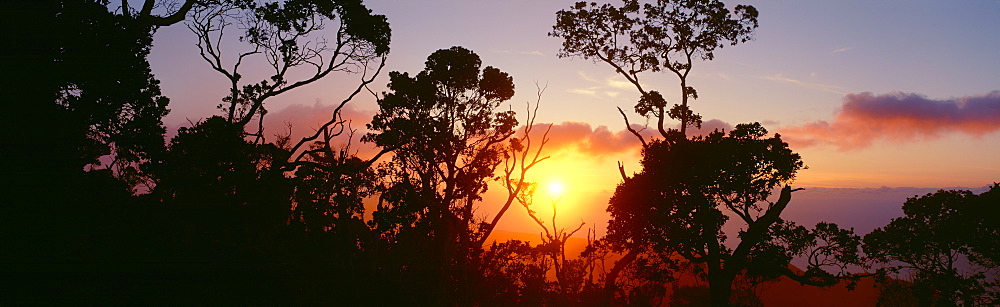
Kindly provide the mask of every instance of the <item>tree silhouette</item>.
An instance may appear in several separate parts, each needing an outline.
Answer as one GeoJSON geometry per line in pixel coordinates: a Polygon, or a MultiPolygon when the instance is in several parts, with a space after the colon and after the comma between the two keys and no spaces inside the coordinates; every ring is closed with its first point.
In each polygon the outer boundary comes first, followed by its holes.
{"type": "Polygon", "coordinates": [[[545,261],[546,256],[537,248],[526,242],[518,240],[511,240],[506,242],[493,242],[483,253],[481,260],[483,264],[481,269],[482,281],[478,288],[474,289],[482,304],[486,306],[541,305],[551,302],[552,295],[551,284],[546,278],[546,274],[551,265],[545,261]]]}
{"type": "Polygon", "coordinates": [[[132,211],[134,188],[149,178],[144,169],[147,160],[164,150],[162,117],[167,114],[168,100],[163,96],[146,60],[151,46],[153,27],[126,16],[109,12],[105,1],[67,0],[61,1],[5,2],[0,7],[4,27],[11,35],[7,41],[5,83],[9,87],[3,100],[15,108],[0,116],[3,131],[0,144],[3,194],[0,209],[1,238],[6,251],[0,254],[2,270],[25,270],[80,271],[106,269],[112,264],[127,257],[122,243],[131,237],[117,233],[119,227],[132,223],[125,219],[132,211]]]}
{"type": "MultiPolygon", "coordinates": [[[[225,76],[230,84],[230,92],[218,107],[225,112],[227,121],[246,126],[256,117],[258,123],[256,135],[259,140],[264,137],[262,123],[266,110],[265,101],[284,93],[315,82],[333,73],[367,73],[371,65],[382,67],[389,50],[390,29],[385,16],[374,14],[358,0],[348,1],[316,0],[291,0],[293,1],[259,3],[250,1],[223,2],[218,5],[195,7],[188,27],[198,38],[197,46],[203,59],[216,71],[225,76]],[[233,24],[243,31],[238,40],[246,45],[236,56],[234,64],[225,64],[222,48],[224,35],[233,24]],[[250,77],[240,70],[245,63],[258,58],[262,59],[270,69],[269,74],[264,80],[245,83],[245,78],[250,77]],[[331,29],[334,37],[325,37],[331,29]]],[[[362,84],[366,85],[372,81],[363,75],[362,84]]],[[[337,120],[336,114],[331,120],[337,120]]]]}
{"type": "Polygon", "coordinates": [[[583,221],[573,229],[559,228],[556,219],[558,215],[558,204],[560,199],[550,199],[552,210],[551,218],[540,217],[533,207],[535,200],[534,195],[537,188],[537,183],[529,183],[520,193],[517,198],[518,203],[522,205],[529,216],[542,230],[539,236],[541,242],[536,248],[541,254],[547,258],[555,274],[555,287],[551,296],[564,299],[560,302],[566,304],[571,302],[582,303],[573,296],[579,296],[587,287],[593,287],[594,281],[586,275],[594,263],[585,258],[575,259],[567,259],[565,247],[568,239],[584,227],[585,223],[583,221]]]}
{"type": "Polygon", "coordinates": [[[135,185],[141,181],[139,164],[148,160],[148,153],[162,151],[164,129],[161,118],[167,114],[168,99],[161,95],[158,81],[153,77],[146,59],[152,43],[152,28],[125,16],[111,13],[100,1],[56,1],[47,4],[25,5],[10,10],[24,14],[39,14],[37,21],[47,25],[36,34],[47,39],[43,43],[30,42],[16,43],[27,54],[20,61],[29,60],[30,70],[23,71],[24,80],[30,88],[20,100],[23,112],[8,118],[11,130],[9,139],[11,160],[23,161],[12,166],[16,174],[31,176],[48,172],[60,172],[56,177],[69,177],[80,169],[112,169],[117,176],[135,185]],[[17,125],[24,121],[34,121],[33,125],[17,125]],[[37,127],[37,129],[18,129],[14,127],[37,127]],[[98,160],[106,156],[111,159],[98,160]]]}
{"type": "MultiPolygon", "coordinates": [[[[687,106],[697,95],[687,79],[694,61],[713,59],[716,48],[747,41],[756,26],[756,9],[740,5],[731,11],[715,0],[658,1],[646,4],[630,0],[619,6],[581,2],[560,13],[551,35],[564,39],[560,57],[581,57],[609,64],[643,94],[635,108],[640,115],[657,119],[658,137],[649,141],[628,126],[643,144],[642,172],[624,178],[609,202],[610,232],[576,259],[566,256],[566,241],[583,227],[557,228],[555,201],[551,221],[534,213],[528,172],[543,160],[549,130],[534,125],[543,88],[521,124],[506,105],[515,93],[511,76],[487,65],[472,51],[458,46],[431,53],[420,73],[391,72],[387,91],[378,95],[367,89],[386,65],[391,33],[385,16],[375,14],[358,0],[204,0],[119,2],[100,0],[63,0],[2,3],[0,24],[11,33],[10,83],[24,86],[6,96],[24,111],[2,113],[3,196],[0,200],[0,269],[4,297],[13,296],[14,303],[186,303],[325,304],[356,301],[395,305],[581,305],[603,303],[654,304],[666,298],[664,283],[675,279],[682,266],[698,271],[709,283],[708,289],[675,287],[674,297],[726,306],[736,287],[785,276],[806,284],[829,285],[846,278],[845,267],[862,263],[856,252],[861,238],[833,224],[821,223],[811,230],[780,218],[794,191],[789,185],[804,164],[788,145],[756,123],[688,139],[686,128],[699,125],[702,118],[687,106]],[[147,60],[156,29],[184,22],[195,35],[201,59],[229,81],[218,115],[191,124],[166,143],[163,121],[168,105],[147,60]],[[358,77],[358,82],[315,133],[294,142],[288,135],[266,140],[262,123],[273,98],[334,75],[358,77]],[[515,240],[484,245],[504,215],[516,201],[542,229],[541,245],[515,240]],[[340,113],[347,103],[366,92],[378,98],[379,109],[360,141],[373,144],[379,152],[367,158],[352,152],[355,131],[340,113]],[[680,78],[681,98],[670,108],[662,94],[639,81],[641,73],[666,70],[680,78]],[[496,212],[483,212],[484,194],[494,181],[507,193],[496,212]],[[596,266],[615,252],[623,256],[607,274],[595,273],[596,266]],[[805,272],[791,271],[788,263],[797,256],[808,262],[805,272]],[[737,234],[722,232],[728,220],[744,226],[737,234]],[[263,76],[250,76],[246,66],[268,67],[263,76]],[[666,117],[681,121],[680,129],[665,128],[666,117]]],[[[931,303],[997,304],[995,270],[998,259],[995,205],[1000,186],[983,194],[948,191],[909,200],[904,206],[907,215],[865,237],[866,249],[892,273],[915,272],[912,288],[898,282],[892,291],[933,294],[919,298],[931,303]],[[963,261],[976,269],[962,272],[963,261]]]]}
{"type": "Polygon", "coordinates": [[[701,126],[701,116],[691,111],[688,105],[690,99],[697,99],[697,91],[686,82],[695,60],[713,60],[715,49],[748,41],[757,25],[757,11],[753,6],[737,5],[732,12],[719,0],[659,0],[653,3],[640,3],[634,0],[625,0],[620,7],[609,4],[578,2],[569,10],[560,10],[557,14],[556,24],[548,35],[564,39],[558,57],[580,57],[606,63],[637,88],[642,95],[634,110],[641,115],[656,118],[658,131],[665,137],[668,133],[663,124],[667,117],[681,121],[680,130],[683,135],[689,126],[701,126]],[[680,102],[667,109],[667,102],[659,91],[645,89],[639,78],[642,71],[658,72],[662,70],[669,71],[678,77],[681,96],[680,102]]]}
{"type": "MultiPolygon", "coordinates": [[[[329,295],[362,296],[364,287],[356,285],[335,291],[328,290],[349,282],[327,276],[303,274],[293,279],[294,272],[331,272],[352,265],[342,254],[356,256],[360,247],[338,254],[341,238],[367,234],[356,230],[359,200],[352,186],[373,176],[367,165],[358,168],[350,157],[326,155],[324,139],[306,138],[292,147],[286,138],[265,145],[259,127],[249,142],[246,123],[264,113],[262,96],[273,96],[336,72],[361,73],[361,83],[345,104],[374,79],[367,64],[381,65],[388,50],[389,28],[384,16],[371,14],[359,1],[142,1],[139,8],[106,1],[68,0],[2,3],[3,25],[11,30],[14,52],[9,59],[15,68],[8,74],[23,76],[25,90],[11,99],[23,105],[23,111],[3,113],[3,153],[5,193],[2,209],[3,272],[7,281],[9,272],[53,272],[49,274],[32,274],[22,285],[9,288],[16,298],[35,297],[34,303],[62,302],[72,296],[85,302],[113,303],[131,299],[176,302],[211,294],[210,300],[229,303],[271,298],[275,293],[298,302],[329,302],[329,295]],[[266,77],[270,85],[239,84],[240,95],[230,98],[247,111],[227,118],[212,117],[185,128],[165,147],[162,119],[168,106],[146,60],[156,29],[190,19],[193,26],[215,12],[241,13],[240,19],[214,19],[246,25],[245,42],[265,59],[268,55],[282,72],[266,77]],[[283,73],[302,75],[293,68],[327,68],[304,80],[284,80],[283,73]],[[324,23],[335,25],[330,45],[315,35],[324,23]],[[294,202],[309,204],[295,207],[293,228],[286,226],[294,202]],[[344,220],[324,220],[320,215],[344,213],[344,220]],[[86,292],[90,289],[121,289],[122,296],[113,296],[102,290],[86,292]],[[335,227],[339,236],[311,235],[335,227]],[[295,179],[286,178],[285,170],[300,173],[295,179]],[[139,280],[126,284],[117,278],[139,280]]],[[[337,111],[317,135],[343,127],[337,111]]],[[[203,49],[209,59],[227,57],[203,49]]],[[[234,69],[236,81],[244,78],[234,69]]]]}
{"type": "Polygon", "coordinates": [[[912,292],[922,305],[961,305],[965,306],[994,305],[1000,302],[1000,283],[995,276],[1000,258],[997,249],[1000,232],[1000,216],[993,207],[1000,202],[1000,185],[994,184],[988,191],[978,195],[966,190],[944,190],[918,197],[909,198],[903,205],[904,217],[894,218],[888,225],[874,230],[864,237],[864,251],[873,260],[883,264],[887,273],[908,274],[912,279],[912,292]]]}
{"type": "MultiPolygon", "coordinates": [[[[741,274],[775,277],[785,275],[803,283],[819,285],[831,285],[837,283],[835,276],[823,271],[822,267],[861,264],[856,252],[861,240],[851,231],[840,229],[835,225],[822,223],[813,231],[779,218],[790,201],[793,189],[785,185],[776,201],[768,201],[773,190],[793,179],[796,172],[803,167],[799,155],[792,152],[779,136],[767,137],[767,132],[758,124],[741,124],[727,134],[717,131],[706,136],[687,139],[678,134],[664,140],[655,140],[643,149],[642,171],[621,183],[610,201],[608,209],[612,216],[606,241],[630,252],[625,257],[632,257],[645,246],[650,246],[657,252],[670,254],[674,252],[690,262],[703,265],[714,305],[727,305],[734,278],[741,274]],[[726,243],[729,236],[723,230],[723,225],[732,217],[742,224],[737,247],[731,248],[726,243]],[[808,255],[809,267],[801,276],[787,267],[793,257],[808,255]]],[[[614,275],[608,278],[609,287],[613,287],[614,275]]]]}
{"type": "Polygon", "coordinates": [[[556,24],[549,35],[564,39],[559,57],[580,57],[606,63],[636,87],[642,96],[634,110],[641,115],[654,118],[661,138],[648,141],[631,126],[625,113],[619,108],[628,129],[643,145],[642,171],[629,178],[621,168],[623,180],[609,203],[610,220],[606,244],[626,253],[605,277],[605,304],[613,297],[618,276],[648,248],[660,253],[677,253],[688,261],[704,266],[713,305],[728,305],[734,279],[741,274],[770,277],[785,275],[804,283],[826,285],[835,284],[837,278],[820,267],[861,264],[856,252],[860,240],[852,231],[821,222],[814,231],[782,220],[780,215],[789,202],[794,189],[787,185],[803,165],[798,154],[793,153],[777,134],[770,138],[760,124],[741,124],[727,134],[717,131],[704,137],[687,138],[686,128],[701,125],[701,116],[690,110],[689,99],[697,99],[696,91],[686,80],[695,60],[713,60],[715,49],[748,41],[757,25],[757,11],[753,6],[737,5],[732,12],[721,1],[661,1],[652,2],[624,1],[623,6],[578,2],[569,10],[558,11],[556,24]],[[668,110],[665,98],[658,91],[645,89],[639,78],[641,72],[662,70],[672,72],[679,80],[681,100],[668,110]],[[731,216],[744,225],[738,235],[739,243],[734,250],[727,246],[723,226],[731,216]],[[809,268],[802,276],[786,268],[793,256],[809,255],[809,268]],[[680,130],[664,128],[666,117],[681,120],[680,130]],[[780,185],[784,185],[776,202],[767,200],[780,185]]]}
{"type": "Polygon", "coordinates": [[[435,282],[421,284],[429,288],[420,292],[432,294],[431,299],[442,300],[450,296],[462,294],[463,282],[469,280],[468,261],[474,250],[481,248],[482,224],[474,214],[478,203],[507,151],[506,142],[515,133],[514,128],[517,124],[513,111],[496,111],[500,104],[514,96],[514,85],[510,76],[493,67],[480,68],[481,62],[478,55],[461,46],[435,51],[428,57],[425,69],[412,78],[408,73],[390,72],[389,90],[379,101],[379,110],[368,127],[371,132],[361,139],[393,150],[393,158],[379,167],[385,183],[373,221],[374,227],[391,245],[407,274],[428,274],[432,276],[408,276],[407,280],[426,278],[435,282]],[[424,255],[420,260],[412,259],[412,255],[424,255]]]}
{"type": "Polygon", "coordinates": [[[223,114],[181,129],[155,167],[157,180],[152,196],[180,216],[195,217],[176,221],[166,228],[176,230],[175,240],[192,243],[183,250],[191,250],[196,255],[181,255],[207,265],[206,272],[218,272],[220,266],[235,273],[253,275],[234,283],[241,285],[272,278],[279,282],[274,288],[283,289],[302,303],[322,303],[338,297],[358,298],[365,295],[367,282],[355,283],[335,276],[349,271],[356,281],[372,281],[374,265],[363,260],[372,236],[364,221],[363,198],[369,196],[376,176],[369,167],[380,155],[365,161],[350,155],[350,140],[345,147],[338,148],[330,141],[350,129],[339,113],[341,109],[371,83],[381,70],[388,52],[390,33],[385,17],[371,12],[359,1],[321,1],[214,1],[191,7],[187,25],[197,37],[200,55],[210,66],[230,81],[230,93],[219,106],[223,114]],[[262,125],[267,100],[337,73],[360,75],[359,85],[335,110],[328,121],[312,135],[292,143],[288,135],[267,141],[262,125]],[[271,69],[262,81],[244,81],[258,76],[246,75],[245,67],[258,60],[271,69]],[[244,49],[237,55],[224,54],[221,47],[232,43],[244,49]],[[232,36],[235,29],[239,41],[229,42],[222,38],[232,36]]]}

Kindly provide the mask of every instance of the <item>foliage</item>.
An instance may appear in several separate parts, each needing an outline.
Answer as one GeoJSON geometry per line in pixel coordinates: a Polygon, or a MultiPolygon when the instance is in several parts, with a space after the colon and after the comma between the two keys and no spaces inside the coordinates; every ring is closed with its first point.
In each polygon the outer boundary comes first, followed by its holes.
{"type": "Polygon", "coordinates": [[[580,57],[609,64],[639,90],[641,97],[634,110],[641,115],[658,119],[659,132],[667,138],[663,123],[666,117],[681,121],[681,133],[685,132],[688,126],[700,126],[702,117],[689,109],[688,99],[697,99],[697,91],[686,82],[695,60],[713,60],[715,49],[748,41],[757,25],[758,12],[753,6],[738,5],[731,11],[719,0],[660,0],[650,3],[641,3],[636,0],[626,0],[620,5],[578,2],[569,9],[557,12],[556,24],[548,35],[564,39],[559,57],[580,57]],[[680,82],[681,101],[667,109],[667,102],[659,91],[644,89],[638,77],[643,71],[658,72],[665,69],[677,76],[680,82]]]}
{"type": "MultiPolygon", "coordinates": [[[[23,75],[26,98],[18,101],[28,112],[3,114],[5,185],[15,187],[1,208],[2,274],[17,284],[4,293],[37,299],[28,303],[132,302],[140,300],[175,303],[208,297],[222,303],[324,304],[363,300],[376,305],[596,305],[601,294],[635,305],[660,303],[684,263],[707,277],[710,289],[680,288],[673,294],[693,302],[728,296],[734,283],[752,284],[784,275],[806,284],[829,285],[844,277],[846,266],[860,264],[854,232],[825,222],[810,230],[779,218],[794,190],[787,186],[804,164],[777,135],[770,137],[760,124],[738,125],[735,130],[688,139],[684,129],[701,121],[686,105],[698,95],[686,82],[693,60],[712,60],[716,48],[747,41],[756,25],[756,9],[740,5],[731,11],[717,1],[626,1],[622,7],[580,2],[560,16],[551,35],[565,39],[560,56],[578,56],[610,64],[642,93],[636,112],[658,118],[662,139],[643,144],[643,170],[618,186],[608,208],[612,215],[608,237],[593,242],[578,259],[567,258],[565,242],[584,225],[568,231],[546,223],[531,209],[532,184],[525,181],[527,171],[541,161],[547,134],[531,143],[537,104],[520,130],[514,112],[500,109],[514,94],[513,78],[496,68],[483,66],[477,54],[459,46],[434,52],[416,76],[394,71],[364,140],[380,150],[366,160],[330,142],[336,136],[354,136],[339,110],[371,84],[384,66],[391,36],[388,21],[356,0],[227,0],[145,1],[135,10],[125,1],[116,9],[109,1],[66,0],[5,5],[27,13],[32,27],[11,27],[17,56],[36,66],[9,74],[23,75]],[[146,60],[157,28],[185,21],[197,37],[202,59],[229,81],[229,93],[220,106],[224,113],[186,126],[166,146],[162,121],[168,105],[146,60]],[[335,73],[360,74],[359,84],[315,134],[292,145],[287,135],[267,144],[261,124],[267,100],[335,73]],[[517,240],[483,245],[513,201],[519,201],[544,231],[538,246],[517,240]],[[682,99],[670,109],[660,92],[644,90],[637,74],[664,70],[681,79],[682,99]],[[491,181],[500,181],[509,194],[506,202],[492,218],[478,210],[491,181]],[[273,70],[253,82],[238,69],[250,59],[259,59],[273,70]],[[219,43],[237,27],[241,53],[223,56],[219,43]],[[744,224],[734,249],[721,228],[731,219],[744,224]],[[626,253],[610,272],[595,271],[614,252],[626,253]],[[810,265],[805,272],[790,272],[788,262],[802,256],[810,265]],[[663,129],[665,117],[682,120],[681,131],[663,129]],[[149,194],[135,195],[137,184],[147,184],[149,194]],[[9,272],[25,272],[36,280],[25,281],[9,272]],[[377,201],[369,215],[365,201],[377,201]],[[620,288],[615,282],[620,273],[626,277],[620,288]]],[[[958,254],[980,268],[994,269],[998,261],[995,205],[1000,187],[986,193],[944,192],[907,201],[906,215],[865,238],[866,248],[878,261],[906,263],[892,272],[915,271],[912,292],[936,295],[919,299],[956,303],[995,303],[995,282],[985,270],[962,274],[953,263],[958,254]]]]}
{"type": "Polygon", "coordinates": [[[889,273],[908,273],[912,280],[913,293],[922,304],[965,305],[969,306],[997,304],[1000,300],[999,283],[995,274],[1000,258],[996,252],[1000,227],[1000,216],[993,207],[1000,202],[1000,185],[993,185],[988,192],[977,195],[969,191],[947,190],[908,199],[902,206],[906,216],[893,219],[888,225],[874,230],[864,238],[864,251],[872,260],[884,264],[889,273]]]}
{"type": "Polygon", "coordinates": [[[287,158],[287,153],[271,144],[255,145],[244,140],[242,127],[228,122],[221,117],[214,116],[192,127],[180,128],[178,134],[171,142],[168,153],[154,166],[158,179],[154,194],[166,201],[174,201],[185,204],[201,204],[217,206],[239,206],[251,204],[263,197],[281,197],[288,193],[270,189],[285,185],[283,176],[270,168],[275,162],[280,163],[287,158]]]}
{"type": "Polygon", "coordinates": [[[478,296],[482,298],[485,305],[490,306],[541,305],[554,292],[553,285],[547,280],[545,275],[549,268],[538,248],[533,247],[527,242],[516,240],[511,240],[506,242],[493,242],[483,253],[481,259],[483,284],[476,291],[481,292],[478,296]]]}
{"type": "Polygon", "coordinates": [[[492,67],[487,67],[480,72],[479,56],[460,46],[438,51],[428,57],[426,69],[413,78],[406,73],[390,72],[389,92],[379,101],[380,109],[369,125],[371,132],[362,139],[382,147],[394,149],[393,160],[382,169],[389,179],[386,193],[381,196],[385,203],[380,210],[384,215],[396,212],[393,208],[401,206],[410,207],[395,218],[433,223],[449,223],[456,218],[468,227],[472,221],[473,202],[480,200],[488,181],[503,158],[504,141],[514,133],[513,129],[517,122],[512,111],[495,111],[499,104],[513,96],[512,78],[492,67]]]}
{"type": "MultiPolygon", "coordinates": [[[[358,0],[342,1],[327,0],[245,1],[222,1],[215,5],[196,7],[187,26],[198,38],[197,46],[203,59],[216,71],[225,76],[230,84],[230,92],[218,107],[226,112],[226,120],[246,126],[256,117],[259,124],[266,113],[265,101],[286,92],[315,82],[335,72],[352,73],[367,73],[370,65],[377,63],[381,67],[389,50],[391,32],[385,16],[374,14],[358,0]],[[221,43],[227,28],[236,24],[243,32],[238,40],[245,44],[232,65],[225,65],[221,43]],[[244,83],[245,76],[240,70],[241,64],[260,57],[270,69],[269,74],[264,80],[244,83]],[[332,38],[326,38],[328,23],[333,24],[332,38]]],[[[263,127],[258,124],[256,135],[263,139],[263,127]]],[[[362,81],[365,86],[372,81],[363,76],[362,81]]]]}
{"type": "Polygon", "coordinates": [[[474,216],[476,207],[506,152],[506,142],[513,134],[517,122],[512,111],[497,111],[500,104],[514,96],[513,78],[493,67],[482,68],[479,56],[462,46],[435,51],[428,57],[425,69],[412,78],[408,73],[390,72],[389,90],[379,101],[379,110],[368,127],[371,132],[361,139],[394,151],[392,159],[380,166],[379,172],[384,181],[377,210],[373,215],[372,226],[401,258],[400,268],[407,267],[410,272],[436,272],[448,277],[423,276],[437,282],[427,283],[429,289],[420,292],[440,301],[462,286],[447,279],[468,280],[469,269],[466,261],[473,251],[481,248],[482,226],[486,223],[474,216]],[[429,255],[422,260],[404,259],[403,255],[429,255]]]}
{"type": "MultiPolygon", "coordinates": [[[[823,285],[835,284],[837,276],[824,272],[823,267],[861,264],[856,252],[861,240],[850,230],[843,230],[832,224],[819,223],[814,231],[782,220],[779,216],[790,201],[792,189],[785,185],[777,201],[769,201],[772,191],[791,180],[803,165],[798,154],[792,152],[779,136],[766,137],[767,133],[758,123],[739,125],[727,134],[717,131],[706,136],[687,139],[677,132],[667,139],[653,141],[643,149],[642,171],[621,183],[610,200],[608,210],[612,216],[605,241],[622,250],[636,250],[643,246],[650,246],[657,252],[667,254],[675,253],[694,263],[706,265],[705,274],[714,297],[729,297],[732,281],[739,273],[769,278],[785,275],[804,283],[823,285]],[[723,232],[723,225],[732,217],[742,224],[735,249],[726,243],[731,234],[723,232]],[[796,274],[788,269],[789,261],[796,256],[808,256],[810,266],[803,275],[796,274]]],[[[726,304],[715,300],[714,304],[726,304]]]]}
{"type": "MultiPolygon", "coordinates": [[[[10,58],[15,70],[8,73],[22,78],[26,90],[12,96],[24,113],[14,113],[4,117],[6,141],[17,145],[8,152],[10,161],[22,161],[13,166],[16,174],[21,167],[32,167],[22,175],[46,174],[63,177],[83,169],[112,169],[116,176],[134,185],[145,180],[139,165],[149,160],[149,154],[164,150],[163,135],[165,131],[161,118],[167,114],[168,99],[160,94],[159,81],[154,78],[146,59],[151,47],[153,29],[130,18],[108,12],[104,1],[67,0],[35,4],[21,4],[9,10],[24,15],[11,18],[35,18],[29,24],[46,26],[25,31],[34,39],[10,42],[18,46],[10,58]]],[[[14,39],[25,25],[13,26],[14,39]]]]}
{"type": "MultiPolygon", "coordinates": [[[[364,222],[364,208],[363,199],[372,195],[375,183],[375,174],[366,164],[356,156],[348,155],[349,147],[336,152],[328,151],[312,156],[311,161],[323,167],[309,165],[298,168],[295,173],[295,187],[292,212],[292,221],[302,226],[306,231],[319,232],[333,232],[341,235],[356,236],[365,234],[368,230],[364,222]]],[[[313,144],[314,148],[322,147],[322,144],[313,144]]]]}

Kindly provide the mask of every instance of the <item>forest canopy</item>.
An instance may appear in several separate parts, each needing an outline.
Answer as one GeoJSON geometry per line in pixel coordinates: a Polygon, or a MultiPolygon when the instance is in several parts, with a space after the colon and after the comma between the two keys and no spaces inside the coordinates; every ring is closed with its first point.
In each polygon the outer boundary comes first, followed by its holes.
{"type": "Polygon", "coordinates": [[[426,55],[420,70],[396,71],[386,65],[395,55],[392,20],[359,0],[210,0],[158,1],[61,0],[2,4],[12,52],[5,56],[22,86],[9,99],[19,107],[3,114],[3,205],[0,213],[4,301],[20,304],[322,304],[507,306],[516,305],[764,305],[761,289],[779,281],[823,289],[877,287],[881,304],[992,305],[1000,303],[997,263],[999,184],[979,193],[955,188],[906,199],[900,216],[867,234],[827,221],[805,226],[787,217],[786,209],[796,206],[797,175],[808,167],[784,135],[766,129],[767,118],[695,134],[704,125],[694,74],[728,47],[752,43],[763,15],[752,5],[732,5],[716,0],[578,2],[556,12],[549,37],[562,43],[555,58],[581,58],[623,80],[638,100],[614,99],[624,127],[623,135],[639,149],[634,161],[618,161],[612,194],[601,202],[609,217],[605,233],[587,227],[600,221],[567,222],[558,219],[564,194],[581,193],[557,183],[537,182],[538,166],[551,161],[554,124],[537,122],[547,88],[536,81],[535,100],[521,106],[515,80],[530,80],[532,76],[515,76],[481,50],[447,44],[426,55]],[[217,110],[174,130],[163,123],[172,106],[149,59],[160,30],[185,26],[198,56],[186,60],[208,68],[225,85],[223,97],[205,97],[217,110]],[[276,102],[330,80],[346,85],[322,123],[303,136],[264,128],[276,102]],[[530,239],[506,237],[497,225],[515,215],[530,221],[530,239]],[[369,122],[355,123],[345,113],[366,97],[377,107],[369,122]],[[629,121],[644,117],[646,126],[629,121]]]}

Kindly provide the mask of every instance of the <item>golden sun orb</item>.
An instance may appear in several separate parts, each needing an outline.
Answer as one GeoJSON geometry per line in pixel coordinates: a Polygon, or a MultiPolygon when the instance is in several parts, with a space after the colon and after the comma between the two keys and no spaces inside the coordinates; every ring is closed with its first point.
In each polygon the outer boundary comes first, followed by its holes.
{"type": "Polygon", "coordinates": [[[565,187],[562,182],[552,182],[548,184],[548,191],[551,197],[556,198],[557,198],[561,197],[565,189],[565,187]]]}

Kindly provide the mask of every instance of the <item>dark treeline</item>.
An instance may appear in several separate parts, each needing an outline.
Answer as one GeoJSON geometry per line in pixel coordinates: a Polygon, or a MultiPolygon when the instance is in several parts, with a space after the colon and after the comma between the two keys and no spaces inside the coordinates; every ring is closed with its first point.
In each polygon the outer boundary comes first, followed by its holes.
{"type": "Polygon", "coordinates": [[[716,49],[750,41],[759,15],[753,6],[727,7],[719,1],[625,1],[621,4],[579,3],[558,13],[551,35],[564,41],[559,57],[581,57],[609,67],[632,83],[641,95],[634,112],[656,124],[653,138],[631,129],[626,111],[618,109],[642,148],[641,170],[630,175],[621,167],[622,182],[609,202],[610,221],[607,237],[592,238],[582,255],[567,255],[566,242],[581,229],[556,228],[554,216],[539,216],[533,206],[552,205],[534,200],[535,183],[525,181],[533,166],[544,162],[547,131],[533,119],[542,95],[521,114],[502,106],[516,93],[512,75],[483,63],[475,52],[459,46],[430,53],[420,72],[390,72],[387,92],[373,93],[367,88],[382,72],[390,52],[390,22],[357,0],[230,0],[144,1],[140,8],[102,0],[4,2],[2,23],[6,32],[5,102],[16,110],[2,113],[1,294],[3,301],[21,304],[196,304],[533,305],[761,305],[753,286],[782,277],[813,286],[853,285],[862,278],[879,278],[884,304],[985,305],[998,303],[996,275],[1000,190],[996,184],[988,192],[944,191],[907,200],[903,216],[863,237],[829,222],[809,228],[781,219],[783,209],[794,204],[792,181],[804,164],[783,140],[755,122],[701,136],[687,136],[687,128],[701,125],[701,116],[690,109],[698,93],[686,78],[696,62],[712,60],[716,49]],[[198,40],[199,58],[232,85],[214,113],[165,139],[169,99],[163,95],[147,59],[157,28],[186,26],[198,40]],[[301,140],[263,127],[270,100],[326,77],[357,81],[326,123],[301,140]],[[490,240],[502,216],[528,213],[543,234],[538,242],[490,240]],[[379,109],[362,134],[339,111],[358,95],[376,95],[379,109]],[[644,88],[639,77],[656,71],[676,75],[682,93],[672,106],[658,90],[644,88]],[[492,181],[507,192],[499,212],[482,212],[483,195],[492,181]],[[670,286],[685,273],[704,281],[705,287],[670,286]],[[252,62],[269,69],[264,77],[245,70],[252,62]],[[368,156],[359,156],[353,146],[361,144],[377,149],[368,156]],[[740,233],[724,233],[726,221],[740,223],[740,233]],[[809,266],[795,271],[791,259],[806,259],[809,266]],[[679,120],[679,130],[664,124],[679,120]]]}

